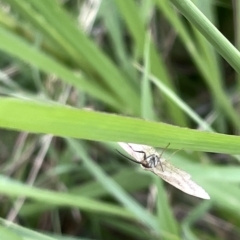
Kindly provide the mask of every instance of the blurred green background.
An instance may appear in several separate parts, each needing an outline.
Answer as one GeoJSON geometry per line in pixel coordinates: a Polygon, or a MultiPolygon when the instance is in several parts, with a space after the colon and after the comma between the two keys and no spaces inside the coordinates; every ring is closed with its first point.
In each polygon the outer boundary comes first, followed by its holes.
{"type": "Polygon", "coordinates": [[[240,239],[240,170],[239,166],[240,152],[239,121],[240,58],[240,1],[214,0],[127,0],[74,0],[0,0],[0,204],[0,239],[29,239],[47,240],[60,239],[66,240],[83,239],[178,239],[201,240],[240,239]],[[183,170],[191,174],[193,179],[209,193],[211,200],[203,200],[186,194],[165,183],[158,177],[121,157],[115,150],[124,151],[117,145],[119,141],[147,144],[162,149],[170,142],[169,148],[163,153],[167,159],[176,149],[182,149],[168,160],[183,170]]]}

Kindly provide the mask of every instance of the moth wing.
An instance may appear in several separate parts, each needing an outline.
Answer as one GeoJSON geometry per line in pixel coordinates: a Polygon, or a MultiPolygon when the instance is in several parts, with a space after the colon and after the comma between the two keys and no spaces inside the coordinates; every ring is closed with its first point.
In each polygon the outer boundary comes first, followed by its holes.
{"type": "Polygon", "coordinates": [[[184,192],[191,195],[201,198],[206,199],[210,199],[209,195],[207,194],[203,188],[198,185],[192,180],[191,179],[191,175],[179,169],[167,162],[163,162],[163,167],[164,171],[163,172],[161,166],[158,165],[157,167],[149,169],[142,167],[146,170],[152,171],[155,174],[160,177],[165,181],[184,192]]]}
{"type": "Polygon", "coordinates": [[[156,171],[160,171],[160,169],[163,174],[166,173],[164,172],[169,173],[170,172],[172,176],[176,176],[176,177],[180,176],[185,179],[186,179],[186,180],[191,178],[191,175],[184,171],[176,167],[167,161],[166,160],[162,160],[161,163],[164,171],[163,173],[162,169],[159,163],[158,166],[157,164],[156,171]]]}

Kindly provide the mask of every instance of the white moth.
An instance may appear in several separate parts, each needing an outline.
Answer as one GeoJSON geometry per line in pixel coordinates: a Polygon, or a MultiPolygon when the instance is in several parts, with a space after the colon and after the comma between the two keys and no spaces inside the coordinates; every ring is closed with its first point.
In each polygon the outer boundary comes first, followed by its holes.
{"type": "Polygon", "coordinates": [[[208,193],[201,187],[191,180],[191,175],[179,169],[171,164],[165,159],[153,148],[149,146],[130,143],[125,143],[119,142],[119,144],[128,154],[134,158],[134,160],[125,156],[119,152],[122,155],[130,160],[140,164],[143,169],[152,172],[163,179],[165,181],[184,192],[190,195],[205,199],[210,199],[208,193]]]}

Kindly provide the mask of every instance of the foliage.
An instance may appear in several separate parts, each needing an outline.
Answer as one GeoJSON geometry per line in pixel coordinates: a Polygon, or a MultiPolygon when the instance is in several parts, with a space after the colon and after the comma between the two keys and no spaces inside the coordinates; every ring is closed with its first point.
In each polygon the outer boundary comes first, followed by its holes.
{"type": "Polygon", "coordinates": [[[233,8],[228,1],[153,0],[137,1],[108,0],[97,1],[1,0],[0,5],[0,95],[0,147],[1,173],[0,177],[1,209],[1,222],[0,233],[1,239],[123,239],[183,239],[231,239],[239,239],[240,201],[240,171],[238,167],[239,153],[239,93],[240,54],[236,47],[240,47],[239,22],[240,4],[237,0],[233,8]],[[164,154],[171,162],[192,175],[193,179],[209,193],[211,200],[201,201],[162,183],[160,179],[121,158],[116,152],[118,141],[140,143],[162,148],[170,144],[164,154]],[[236,49],[226,38],[235,39],[236,49]],[[172,157],[171,153],[176,149],[183,149],[172,157]],[[234,26],[230,23],[233,17],[232,10],[235,16],[234,26]]]}

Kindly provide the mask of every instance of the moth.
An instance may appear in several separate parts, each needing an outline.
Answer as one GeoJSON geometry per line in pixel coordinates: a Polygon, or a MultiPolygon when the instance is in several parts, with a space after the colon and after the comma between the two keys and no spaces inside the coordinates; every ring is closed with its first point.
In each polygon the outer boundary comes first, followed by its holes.
{"type": "Polygon", "coordinates": [[[206,199],[210,199],[210,197],[206,191],[192,180],[191,179],[191,175],[181,170],[169,163],[166,159],[162,157],[162,153],[160,154],[152,147],[146,145],[142,145],[130,143],[124,143],[120,142],[119,144],[128,154],[134,158],[134,159],[126,156],[118,151],[121,155],[130,160],[141,165],[144,170],[150,171],[160,177],[165,181],[184,192],[190,195],[201,198],[206,199]]]}

